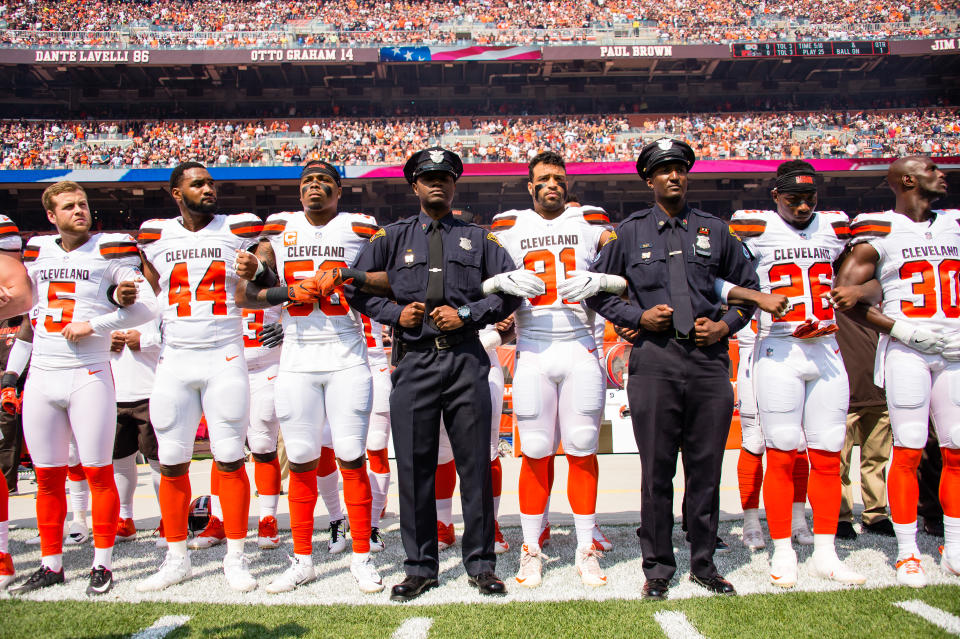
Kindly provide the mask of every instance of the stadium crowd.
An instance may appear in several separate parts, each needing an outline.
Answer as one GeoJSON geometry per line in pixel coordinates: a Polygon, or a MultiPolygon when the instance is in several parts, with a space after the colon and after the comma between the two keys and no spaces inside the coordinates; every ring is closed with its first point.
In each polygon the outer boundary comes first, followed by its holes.
{"type": "Polygon", "coordinates": [[[403,163],[411,146],[442,143],[462,155],[465,162],[525,162],[543,148],[555,149],[569,162],[625,161],[635,157],[645,141],[665,135],[686,139],[703,159],[780,159],[846,157],[884,157],[918,153],[942,156],[960,155],[960,111],[952,107],[874,112],[852,111],[717,113],[689,115],[643,116],[632,121],[624,116],[477,117],[463,130],[459,118],[341,119],[234,121],[0,121],[0,169],[82,168],[143,168],[172,166],[182,161],[195,160],[214,165],[295,165],[322,157],[343,165],[394,165],[403,163]]]}
{"type": "Polygon", "coordinates": [[[101,2],[90,0],[73,0],[66,11],[63,3],[50,0],[12,0],[0,5],[0,17],[6,24],[0,43],[17,46],[69,45],[80,46],[129,45],[159,47],[217,48],[251,46],[287,46],[387,44],[444,44],[466,39],[461,34],[469,30],[478,44],[533,44],[595,40],[599,35],[642,36],[666,42],[726,42],[750,40],[876,38],[926,38],[955,32],[958,3],[950,0],[879,0],[867,4],[844,0],[786,0],[779,2],[720,1],[659,3],[648,0],[553,0],[547,4],[525,0],[393,2],[370,0],[287,0],[272,3],[261,0],[200,0],[175,4],[169,0],[101,2]]]}

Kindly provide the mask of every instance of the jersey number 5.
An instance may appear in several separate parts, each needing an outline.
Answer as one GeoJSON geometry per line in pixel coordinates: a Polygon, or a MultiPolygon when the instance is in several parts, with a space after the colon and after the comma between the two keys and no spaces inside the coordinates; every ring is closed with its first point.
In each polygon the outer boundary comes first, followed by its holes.
{"type": "Polygon", "coordinates": [[[189,317],[192,313],[191,303],[193,299],[199,302],[212,302],[212,315],[217,316],[227,315],[225,282],[226,278],[225,261],[212,261],[203,276],[195,292],[191,291],[187,264],[183,262],[175,264],[170,275],[168,303],[177,307],[177,317],[189,317]]]}
{"type": "Polygon", "coordinates": [[[75,294],[76,288],[76,282],[50,282],[48,286],[47,301],[47,308],[48,312],[44,320],[44,330],[49,333],[58,333],[72,321],[76,302],[73,298],[60,297],[61,294],[75,294]],[[55,320],[54,315],[59,310],[59,320],[55,320]]]}

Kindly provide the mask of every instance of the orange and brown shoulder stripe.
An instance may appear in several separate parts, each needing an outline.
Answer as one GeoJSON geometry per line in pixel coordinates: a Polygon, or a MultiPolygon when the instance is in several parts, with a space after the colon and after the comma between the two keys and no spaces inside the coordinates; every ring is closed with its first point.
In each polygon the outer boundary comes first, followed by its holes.
{"type": "Polygon", "coordinates": [[[275,216],[270,216],[264,224],[262,231],[262,236],[271,236],[278,235],[284,231],[287,224],[287,220],[285,217],[275,216]]]}
{"type": "Polygon", "coordinates": [[[380,227],[373,221],[369,222],[362,219],[354,219],[351,223],[351,228],[354,233],[361,238],[369,240],[376,234],[380,227]]]}
{"type": "Polygon", "coordinates": [[[142,246],[156,241],[160,239],[162,234],[162,228],[159,224],[155,226],[150,225],[147,221],[140,229],[137,238],[137,243],[142,246]]]}
{"type": "Polygon", "coordinates": [[[39,256],[39,247],[33,244],[28,243],[24,249],[23,256],[23,262],[26,263],[35,261],[39,256]]]}
{"type": "Polygon", "coordinates": [[[264,224],[257,218],[244,216],[245,219],[238,221],[234,221],[229,224],[230,231],[235,235],[242,238],[257,238],[263,233],[264,224]]]}
{"type": "Polygon", "coordinates": [[[889,234],[891,230],[891,221],[875,218],[865,218],[856,220],[851,226],[849,231],[854,238],[875,237],[883,237],[889,234]]]}
{"type": "Polygon", "coordinates": [[[118,259],[128,257],[134,257],[139,256],[139,249],[136,242],[131,240],[127,241],[104,242],[99,245],[99,249],[101,256],[107,259],[118,259]]]}
{"type": "Polygon", "coordinates": [[[732,220],[729,224],[730,230],[740,238],[755,237],[764,233],[767,224],[766,220],[758,215],[752,218],[751,214],[759,213],[759,211],[745,211],[743,215],[732,220]]]}
{"type": "Polygon", "coordinates": [[[517,215],[500,215],[495,217],[491,225],[491,230],[495,232],[502,231],[513,227],[516,223],[517,215]]]}

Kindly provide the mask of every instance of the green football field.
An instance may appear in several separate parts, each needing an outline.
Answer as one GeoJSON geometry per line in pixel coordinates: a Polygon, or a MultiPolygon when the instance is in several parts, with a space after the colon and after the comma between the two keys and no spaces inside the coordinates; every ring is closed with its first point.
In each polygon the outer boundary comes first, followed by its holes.
{"type": "Polygon", "coordinates": [[[0,600],[0,637],[98,638],[145,637],[179,639],[186,637],[261,638],[330,637],[463,637],[467,638],[556,637],[600,638],[613,637],[650,637],[732,639],[867,637],[948,637],[960,635],[960,586],[940,586],[921,589],[893,588],[814,592],[786,592],[781,594],[732,597],[703,597],[662,603],[624,600],[511,603],[500,605],[457,604],[437,606],[373,605],[327,606],[253,606],[163,603],[109,603],[73,601],[52,602],[0,600]],[[918,601],[928,605],[918,613],[897,607],[897,602],[918,601]],[[164,617],[159,627],[149,628],[164,617]]]}

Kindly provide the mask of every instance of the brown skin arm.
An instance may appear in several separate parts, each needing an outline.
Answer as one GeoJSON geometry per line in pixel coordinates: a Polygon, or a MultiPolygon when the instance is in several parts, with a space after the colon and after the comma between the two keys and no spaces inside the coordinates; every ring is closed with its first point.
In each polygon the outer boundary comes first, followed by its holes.
{"type": "MultiPolygon", "coordinates": [[[[879,256],[875,249],[868,244],[862,243],[854,246],[840,268],[835,280],[836,288],[851,286],[859,286],[875,279],[876,266],[879,260],[879,256]]],[[[879,301],[877,293],[879,282],[860,289],[861,301],[845,312],[851,319],[862,325],[884,333],[889,333],[894,323],[892,319],[886,316],[869,301],[874,300],[879,301]]]]}
{"type": "Polygon", "coordinates": [[[31,283],[26,270],[21,261],[19,253],[12,251],[0,251],[0,319],[6,319],[27,313],[31,309],[33,302],[33,295],[31,283]]]}
{"type": "MultiPolygon", "coordinates": [[[[235,292],[235,301],[238,307],[249,309],[257,309],[268,308],[272,305],[266,300],[266,288],[262,288],[253,282],[241,279],[238,283],[235,292]]],[[[274,252],[269,242],[262,241],[258,244],[254,255],[267,267],[276,271],[276,261],[274,252]]],[[[282,273],[280,281],[283,282],[282,273]]]]}
{"type": "Polygon", "coordinates": [[[762,310],[778,317],[782,316],[790,307],[789,301],[787,297],[779,294],[769,294],[746,288],[735,286],[729,292],[727,296],[729,304],[738,305],[755,305],[762,310]]]}
{"type": "Polygon", "coordinates": [[[151,285],[154,291],[155,295],[159,296],[161,292],[159,281],[159,274],[150,262],[145,257],[141,251],[141,257],[143,269],[143,273],[146,279],[151,285]]]}
{"type": "Polygon", "coordinates": [[[366,280],[361,289],[364,292],[380,296],[387,296],[391,294],[390,283],[386,272],[368,272],[366,280]]]}

